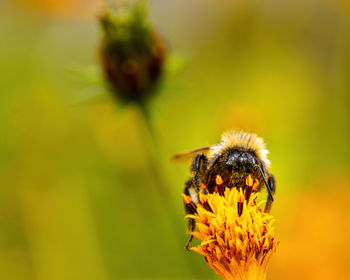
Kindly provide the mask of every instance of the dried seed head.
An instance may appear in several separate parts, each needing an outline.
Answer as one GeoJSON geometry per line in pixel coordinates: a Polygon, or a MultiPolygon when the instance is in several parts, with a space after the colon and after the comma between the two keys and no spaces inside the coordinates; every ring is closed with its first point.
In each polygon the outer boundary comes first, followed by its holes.
{"type": "Polygon", "coordinates": [[[109,85],[113,92],[123,101],[131,101],[142,102],[151,96],[152,90],[157,83],[163,71],[163,66],[167,53],[167,47],[160,36],[155,32],[148,21],[145,1],[138,0],[124,3],[115,7],[106,6],[99,19],[103,34],[100,51],[101,61],[104,74],[109,85]]]}

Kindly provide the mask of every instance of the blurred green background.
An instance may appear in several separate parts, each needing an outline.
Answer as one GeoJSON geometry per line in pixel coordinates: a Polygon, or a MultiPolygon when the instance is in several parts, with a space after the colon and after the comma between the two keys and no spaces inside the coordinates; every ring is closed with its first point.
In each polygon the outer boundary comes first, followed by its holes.
{"type": "Polygon", "coordinates": [[[101,35],[95,19],[100,9],[98,0],[15,0],[1,0],[0,5],[0,228],[0,279],[25,280],[100,279],[217,279],[200,255],[182,249],[187,239],[181,195],[184,182],[189,175],[188,166],[170,164],[172,154],[218,142],[222,132],[231,129],[242,129],[257,133],[266,140],[278,188],[272,212],[276,219],[276,236],[281,242],[270,264],[268,279],[348,279],[350,275],[349,261],[350,241],[349,209],[350,173],[350,4],[345,0],[293,0],[281,1],[205,0],[151,1],[151,13],[155,26],[168,41],[173,52],[186,55],[187,65],[182,72],[165,80],[165,85],[151,104],[151,120],[156,141],[155,151],[170,203],[160,196],[147,157],[150,138],[135,106],[129,106],[119,109],[112,96],[79,104],[81,96],[97,93],[96,86],[80,80],[71,73],[70,69],[98,64],[97,49],[101,35]]]}

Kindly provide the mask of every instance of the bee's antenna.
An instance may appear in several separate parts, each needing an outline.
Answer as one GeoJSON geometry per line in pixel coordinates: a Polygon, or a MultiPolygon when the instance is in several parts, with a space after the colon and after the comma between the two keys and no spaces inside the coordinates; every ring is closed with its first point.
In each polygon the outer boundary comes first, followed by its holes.
{"type": "Polygon", "coordinates": [[[273,198],[271,188],[267,181],[265,177],[265,175],[260,165],[258,165],[258,167],[265,183],[270,197],[272,201],[274,201],[273,198]]]}

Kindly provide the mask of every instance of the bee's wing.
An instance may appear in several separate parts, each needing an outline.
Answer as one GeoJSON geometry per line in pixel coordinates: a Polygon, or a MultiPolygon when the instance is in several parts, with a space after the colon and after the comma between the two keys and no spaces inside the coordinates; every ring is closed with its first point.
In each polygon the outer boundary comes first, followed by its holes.
{"type": "Polygon", "coordinates": [[[196,155],[200,153],[207,154],[208,152],[212,146],[208,146],[206,147],[198,148],[190,151],[178,154],[172,157],[171,161],[174,162],[185,162],[190,160],[196,155]]]}

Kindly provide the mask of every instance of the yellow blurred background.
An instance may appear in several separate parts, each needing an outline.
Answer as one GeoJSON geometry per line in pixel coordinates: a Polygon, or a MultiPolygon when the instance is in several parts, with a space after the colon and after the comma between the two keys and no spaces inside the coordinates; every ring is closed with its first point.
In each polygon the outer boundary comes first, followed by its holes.
{"type": "Polygon", "coordinates": [[[181,196],[184,182],[189,175],[188,166],[170,164],[172,154],[218,142],[221,132],[231,129],[242,129],[257,133],[266,140],[277,184],[277,191],[272,213],[276,218],[276,234],[280,244],[270,264],[267,279],[349,279],[350,225],[349,215],[350,175],[350,4],[344,0],[263,0],[204,0],[151,0],[151,13],[155,26],[169,42],[172,52],[184,55],[188,64],[182,72],[164,81],[164,86],[150,105],[159,169],[166,184],[171,207],[164,208],[163,197],[159,196],[144,148],[148,138],[136,107],[132,105],[120,108],[110,96],[90,102],[77,102],[81,96],[92,95],[101,90],[78,79],[69,71],[77,66],[87,68],[98,63],[97,50],[100,34],[96,19],[99,9],[99,0],[82,0],[1,0],[0,5],[0,182],[0,279],[23,280],[106,279],[218,279],[199,255],[183,250],[187,238],[181,196]]]}

